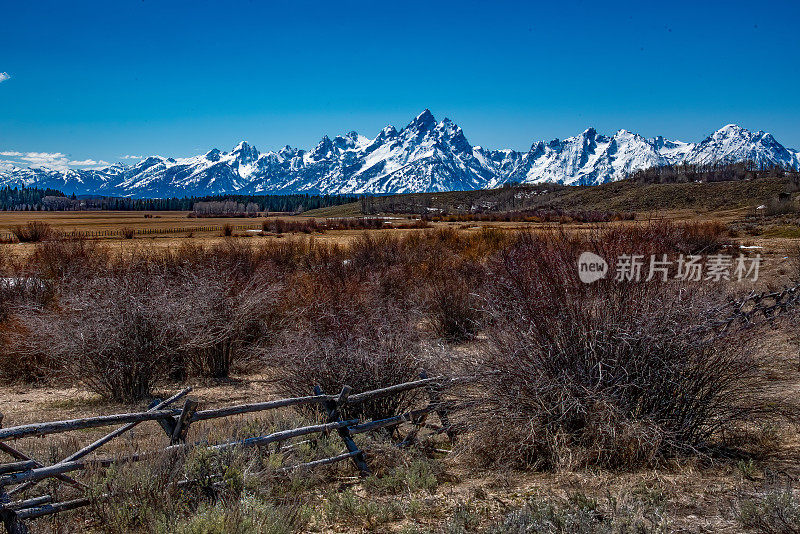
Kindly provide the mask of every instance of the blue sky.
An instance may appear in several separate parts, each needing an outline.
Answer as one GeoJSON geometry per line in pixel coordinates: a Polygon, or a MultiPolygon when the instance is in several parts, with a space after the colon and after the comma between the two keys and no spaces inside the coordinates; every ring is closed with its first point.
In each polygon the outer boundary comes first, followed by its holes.
{"type": "Polygon", "coordinates": [[[687,141],[697,141],[728,122],[770,131],[786,146],[800,148],[800,1],[546,2],[230,2],[124,1],[21,2],[5,0],[0,6],[0,106],[0,153],[31,153],[60,161],[119,161],[124,155],[193,155],[217,146],[226,151],[243,139],[266,151],[285,145],[313,147],[324,133],[331,136],[353,130],[373,138],[386,123],[401,127],[427,106],[438,119],[449,117],[462,126],[471,143],[494,148],[527,149],[534,140],[570,137],[591,126],[608,133],[624,128],[649,136],[659,134],[687,141]]]}

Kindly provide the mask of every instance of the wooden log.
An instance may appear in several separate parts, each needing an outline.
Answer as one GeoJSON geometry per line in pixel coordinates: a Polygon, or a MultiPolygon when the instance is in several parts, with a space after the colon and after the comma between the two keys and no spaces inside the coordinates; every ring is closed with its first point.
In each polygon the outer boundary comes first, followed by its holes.
{"type": "Polygon", "coordinates": [[[198,402],[191,399],[187,399],[182,410],[180,415],[177,420],[171,436],[171,443],[185,443],[192,417],[195,413],[199,405],[198,402]]]}
{"type": "Polygon", "coordinates": [[[350,434],[357,434],[376,430],[401,424],[406,422],[410,422],[424,414],[436,411],[437,406],[429,405],[428,407],[404,413],[399,415],[384,419],[360,424],[350,428],[350,434]]]}
{"type": "Polygon", "coordinates": [[[20,483],[31,481],[36,481],[53,477],[57,475],[85,468],[85,462],[75,461],[77,462],[69,462],[55,465],[32,469],[27,471],[0,476],[0,487],[4,487],[11,484],[20,483]]]}
{"type": "MultiPolygon", "coordinates": [[[[121,427],[72,454],[58,463],[62,463],[75,461],[89,454],[113,439],[132,429],[140,423],[138,422],[132,422],[121,427]]],[[[193,388],[188,387],[169,398],[153,406],[148,412],[155,411],[170,404],[188,394],[193,388]]],[[[21,492],[35,485],[34,480],[23,484],[9,491],[9,495],[13,495],[21,492]]]]}
{"type": "MultiPolygon", "coordinates": [[[[345,421],[338,421],[322,424],[308,426],[295,429],[286,430],[263,436],[245,439],[240,441],[227,443],[216,445],[209,447],[215,450],[223,450],[236,447],[244,447],[261,446],[280,441],[285,441],[292,438],[314,433],[327,432],[352,425],[358,422],[357,420],[347,420],[345,421]]],[[[182,447],[179,445],[166,448],[182,447]]]]}
{"type": "Polygon", "coordinates": [[[299,405],[316,404],[321,404],[333,397],[329,396],[309,396],[307,397],[289,398],[250,404],[233,406],[199,411],[195,413],[191,420],[193,422],[211,419],[274,409],[299,405]]]}
{"type": "MultiPolygon", "coordinates": [[[[348,425],[343,425],[338,427],[337,431],[340,437],[343,441],[349,452],[353,453],[352,458],[361,476],[368,476],[370,473],[369,467],[366,462],[363,454],[353,440],[348,425]]],[[[329,422],[341,422],[339,410],[339,406],[336,400],[330,399],[323,404],[327,412],[329,422]]],[[[343,390],[337,398],[343,398],[347,400],[349,393],[349,386],[344,386],[343,390]]],[[[320,386],[315,386],[314,390],[315,394],[322,396],[323,392],[320,386]]]]}
{"type": "MultiPolygon", "coordinates": [[[[42,467],[44,464],[6,444],[0,441],[0,450],[11,456],[13,458],[24,461],[35,461],[38,467],[42,467]]],[[[63,482],[70,484],[77,487],[85,487],[85,485],[65,475],[59,475],[57,478],[63,482]]],[[[0,412],[0,428],[2,428],[3,414],[0,412]]]]}
{"type": "Polygon", "coordinates": [[[52,495],[45,495],[33,498],[19,501],[11,502],[2,507],[7,510],[14,510],[14,511],[33,507],[38,506],[52,502],[52,495]]]}
{"type": "MultiPolygon", "coordinates": [[[[141,421],[128,423],[69,456],[63,460],[65,462],[77,460],[87,455],[106,443],[137,426],[141,421]]],[[[180,399],[192,391],[192,387],[188,387],[165,400],[157,404],[145,413],[155,412],[168,405],[180,399]]]]}
{"type": "Polygon", "coordinates": [[[23,438],[23,437],[40,436],[74,430],[107,426],[122,423],[141,422],[173,417],[180,414],[180,410],[157,410],[155,411],[117,414],[93,417],[22,425],[0,429],[0,441],[23,438]]]}
{"type": "Polygon", "coordinates": [[[384,388],[374,390],[348,396],[348,404],[354,404],[377,398],[388,396],[398,393],[415,389],[434,383],[446,380],[444,377],[434,377],[395,385],[384,388]]]}
{"type": "Polygon", "coordinates": [[[345,385],[339,395],[336,401],[338,407],[345,405],[348,401],[349,395],[353,389],[349,386],[345,385]]]}
{"type": "MultiPolygon", "coordinates": [[[[4,443],[0,441],[0,449],[15,458],[22,460],[31,460],[35,462],[37,467],[43,467],[43,464],[24,454],[4,443]]],[[[85,485],[65,475],[58,475],[57,478],[63,482],[79,487],[85,487],[85,485]]]]}
{"type": "Polygon", "coordinates": [[[24,460],[5,464],[0,464],[0,474],[4,474],[28,470],[34,468],[38,466],[38,462],[31,460],[24,460]]]}
{"type": "MultiPolygon", "coordinates": [[[[175,418],[165,418],[163,419],[158,419],[157,422],[164,431],[167,437],[171,437],[174,430],[175,422],[175,418]]],[[[162,401],[158,398],[154,399],[148,407],[148,410],[152,409],[162,401]]]]}
{"type": "Polygon", "coordinates": [[[16,512],[16,516],[20,520],[32,519],[61,512],[75,509],[87,506],[91,504],[91,500],[87,498],[79,498],[73,500],[54,503],[26,509],[16,512]]]}

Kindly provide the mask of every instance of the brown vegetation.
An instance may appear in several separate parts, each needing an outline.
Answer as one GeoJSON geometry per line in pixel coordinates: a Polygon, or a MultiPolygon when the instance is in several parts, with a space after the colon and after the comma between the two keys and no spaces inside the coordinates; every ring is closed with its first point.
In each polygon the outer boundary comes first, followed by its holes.
{"type": "MultiPolygon", "coordinates": [[[[653,222],[574,231],[424,230],[404,233],[364,232],[344,248],[307,238],[221,240],[212,246],[195,239],[169,250],[141,247],[137,238],[124,252],[81,239],[36,242],[30,255],[1,262],[2,276],[15,282],[0,287],[0,368],[2,381],[53,381],[88,389],[114,401],[139,404],[161,385],[194,378],[218,378],[255,371],[270,394],[311,395],[315,385],[332,395],[348,384],[357,392],[415,379],[422,369],[439,374],[478,374],[482,379],[458,393],[469,402],[469,418],[455,420],[467,432],[455,449],[469,466],[492,465],[498,478],[513,468],[560,470],[574,467],[618,472],[694,458],[760,458],[771,446],[769,425],[795,408],[774,385],[768,359],[755,358],[748,341],[760,331],[718,333],[711,327],[733,286],[674,282],[618,283],[608,278],[587,286],[577,279],[576,259],[581,252],[592,251],[610,260],[623,253],[679,255],[718,252],[725,246],[725,226],[714,223],[682,225],[653,222]]],[[[495,502],[472,494],[457,502],[431,504],[427,494],[446,482],[435,445],[426,456],[397,451],[398,438],[387,433],[374,447],[370,462],[396,462],[376,469],[381,475],[355,492],[342,483],[339,468],[298,476],[275,473],[268,455],[185,458],[171,464],[124,468],[96,481],[98,491],[115,493],[115,504],[97,504],[84,518],[95,531],[251,532],[269,524],[282,532],[335,528],[390,530],[424,516],[430,532],[537,532],[541,531],[614,532],[632,524],[640,531],[670,530],[663,503],[641,493],[532,497],[488,510],[476,508],[475,502],[495,502]],[[166,491],[164,481],[178,473],[207,481],[182,492],[166,491]],[[325,504],[316,512],[300,503],[311,497],[325,504]]],[[[796,496],[773,493],[744,497],[735,505],[737,526],[764,530],[796,518],[796,496]]],[[[397,414],[428,400],[408,394],[352,407],[345,416],[368,420],[397,414]]],[[[297,453],[301,459],[341,453],[322,440],[297,453]]]]}
{"type": "Polygon", "coordinates": [[[42,241],[48,238],[52,235],[52,228],[47,224],[40,221],[31,221],[24,225],[18,225],[12,228],[12,232],[21,243],[33,243],[42,241]]]}
{"type": "Polygon", "coordinates": [[[756,397],[767,381],[740,338],[715,335],[710,323],[725,300],[717,287],[707,291],[697,284],[663,283],[657,278],[648,283],[621,284],[608,277],[589,285],[579,281],[574,259],[585,250],[612,259],[633,249],[644,255],[704,250],[713,239],[694,228],[682,230],[664,224],[583,237],[558,233],[547,235],[524,234],[516,243],[493,259],[486,298],[491,317],[483,366],[487,369],[488,407],[506,416],[486,427],[480,445],[492,460],[548,467],[593,464],[616,467],[650,464],[668,455],[709,449],[722,430],[769,415],[763,407],[775,404],[756,397]]]}

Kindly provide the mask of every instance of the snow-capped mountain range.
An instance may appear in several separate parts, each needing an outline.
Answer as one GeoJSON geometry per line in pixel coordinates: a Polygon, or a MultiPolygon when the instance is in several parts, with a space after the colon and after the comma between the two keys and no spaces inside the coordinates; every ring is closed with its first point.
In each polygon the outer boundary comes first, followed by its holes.
{"type": "Polygon", "coordinates": [[[0,185],[50,187],[67,193],[143,197],[163,197],[239,193],[243,194],[318,193],[365,193],[370,194],[483,189],[496,187],[508,182],[536,183],[549,182],[578,185],[593,185],[621,179],[636,170],[667,164],[711,164],[751,160],[759,164],[800,169],[799,151],[785,148],[767,132],[752,132],[733,124],[725,126],[698,143],[670,141],[660,137],[649,139],[623,129],[607,137],[591,128],[569,139],[534,143],[529,151],[489,150],[469,143],[461,128],[446,118],[439,123],[427,108],[400,131],[388,125],[373,140],[353,132],[330,139],[325,135],[316,147],[308,151],[287,146],[276,152],[261,152],[243,141],[229,153],[214,149],[203,155],[177,159],[153,155],[133,165],[117,164],[94,170],[55,170],[43,168],[14,168],[0,173],[0,185]]]}

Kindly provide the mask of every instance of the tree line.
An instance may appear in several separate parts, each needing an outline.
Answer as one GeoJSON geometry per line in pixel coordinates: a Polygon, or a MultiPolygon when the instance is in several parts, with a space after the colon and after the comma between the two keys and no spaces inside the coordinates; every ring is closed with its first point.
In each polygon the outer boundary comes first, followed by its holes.
{"type": "Polygon", "coordinates": [[[357,201],[358,197],[354,195],[322,195],[300,194],[278,195],[217,195],[144,199],[121,197],[78,197],[74,194],[68,196],[59,190],[30,187],[16,187],[6,186],[0,189],[0,211],[68,211],[91,210],[128,211],[192,211],[196,204],[211,203],[228,203],[241,204],[248,207],[249,211],[294,212],[301,212],[313,209],[340,205],[357,201]]]}
{"type": "Polygon", "coordinates": [[[744,161],[735,163],[721,164],[686,164],[657,166],[637,171],[631,174],[627,179],[635,182],[646,183],[678,183],[701,182],[739,181],[761,178],[783,178],[787,177],[797,182],[800,175],[797,171],[774,165],[759,164],[752,161],[744,161]]]}

